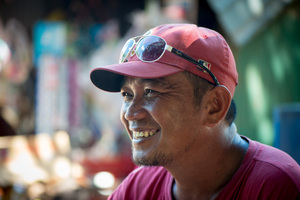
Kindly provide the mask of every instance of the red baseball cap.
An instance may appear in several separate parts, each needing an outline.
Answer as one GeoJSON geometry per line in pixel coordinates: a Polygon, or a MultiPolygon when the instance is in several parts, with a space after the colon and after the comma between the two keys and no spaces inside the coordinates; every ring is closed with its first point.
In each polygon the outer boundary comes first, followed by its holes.
{"type": "MultiPolygon", "coordinates": [[[[235,59],[229,46],[225,40],[220,34],[213,30],[197,26],[193,24],[165,24],[154,28],[149,31],[149,34],[158,36],[164,39],[167,43],[169,45],[183,52],[196,60],[202,60],[205,64],[215,76],[221,85],[225,86],[230,92],[232,97],[233,97],[236,85],[238,84],[238,75],[236,70],[235,59]]],[[[90,78],[94,85],[103,90],[111,92],[120,92],[121,86],[124,76],[149,79],[162,77],[185,71],[192,73],[214,83],[212,77],[194,64],[185,59],[170,52],[166,51],[162,57],[157,62],[143,62],[135,55],[129,58],[128,62],[95,68],[91,71],[90,78]]]]}

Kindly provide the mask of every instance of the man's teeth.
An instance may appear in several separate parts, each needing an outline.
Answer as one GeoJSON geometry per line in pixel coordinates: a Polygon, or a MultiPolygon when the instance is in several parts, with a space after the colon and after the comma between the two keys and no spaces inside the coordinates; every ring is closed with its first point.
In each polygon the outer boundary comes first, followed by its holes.
{"type": "Polygon", "coordinates": [[[145,137],[146,138],[155,134],[156,134],[156,131],[143,131],[141,132],[133,132],[133,138],[140,138],[145,137]]]}

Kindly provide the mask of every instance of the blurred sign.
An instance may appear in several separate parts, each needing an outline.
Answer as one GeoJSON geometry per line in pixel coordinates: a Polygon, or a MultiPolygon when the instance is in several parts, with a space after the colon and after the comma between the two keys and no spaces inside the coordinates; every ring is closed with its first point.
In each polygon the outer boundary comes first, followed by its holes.
{"type": "Polygon", "coordinates": [[[43,22],[41,21],[36,24],[34,28],[34,58],[37,69],[36,108],[36,132],[39,133],[43,132],[50,133],[60,129],[66,130],[68,124],[67,120],[68,110],[68,96],[67,87],[68,83],[67,68],[64,61],[64,55],[66,50],[67,36],[67,25],[61,22],[43,22]]]}
{"type": "Polygon", "coordinates": [[[34,46],[34,57],[35,63],[37,62],[39,57],[43,54],[50,54],[54,55],[61,56],[64,54],[66,46],[67,29],[65,24],[61,22],[47,22],[41,21],[36,24],[34,28],[34,36],[33,40],[34,46]]]}

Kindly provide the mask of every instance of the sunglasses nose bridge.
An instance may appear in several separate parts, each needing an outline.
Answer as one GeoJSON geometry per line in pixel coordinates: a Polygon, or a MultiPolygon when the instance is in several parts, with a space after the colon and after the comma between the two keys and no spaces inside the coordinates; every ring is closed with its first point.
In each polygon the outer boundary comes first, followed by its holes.
{"type": "Polygon", "coordinates": [[[130,52],[131,50],[130,54],[130,57],[134,56],[136,52],[136,45],[135,45],[131,48],[130,52]]]}

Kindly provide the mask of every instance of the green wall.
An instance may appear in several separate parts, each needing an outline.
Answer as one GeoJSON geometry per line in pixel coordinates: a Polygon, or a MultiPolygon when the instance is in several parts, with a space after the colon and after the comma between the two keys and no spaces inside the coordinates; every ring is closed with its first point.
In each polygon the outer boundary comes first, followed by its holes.
{"type": "Polygon", "coordinates": [[[244,46],[234,50],[239,77],[239,83],[234,98],[237,105],[237,114],[236,125],[240,134],[267,144],[273,144],[274,137],[273,112],[274,107],[283,103],[300,102],[300,23],[299,2],[283,11],[277,18],[272,20],[266,27],[244,46]]]}

